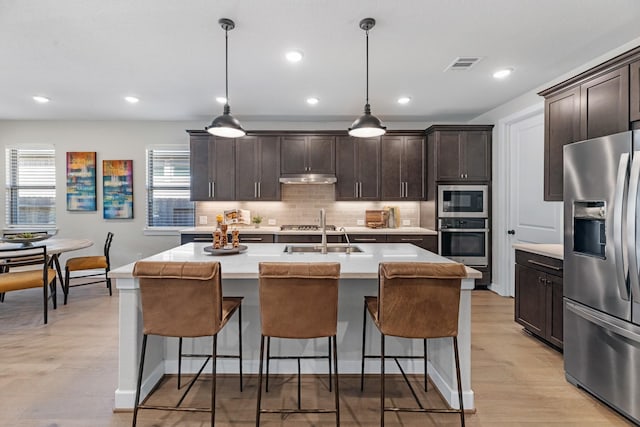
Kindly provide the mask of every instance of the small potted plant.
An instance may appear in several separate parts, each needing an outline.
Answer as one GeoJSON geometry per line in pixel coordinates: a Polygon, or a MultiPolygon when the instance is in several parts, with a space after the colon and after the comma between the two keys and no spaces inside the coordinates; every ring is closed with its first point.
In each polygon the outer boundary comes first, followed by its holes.
{"type": "Polygon", "coordinates": [[[259,228],[261,223],[263,219],[262,216],[256,215],[252,217],[252,222],[255,226],[255,228],[259,228]]]}

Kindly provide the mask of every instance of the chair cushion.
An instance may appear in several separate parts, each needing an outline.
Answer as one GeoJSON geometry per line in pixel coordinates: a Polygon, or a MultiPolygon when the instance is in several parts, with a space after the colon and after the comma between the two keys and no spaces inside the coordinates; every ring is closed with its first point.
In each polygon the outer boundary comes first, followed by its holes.
{"type": "MultiPolygon", "coordinates": [[[[19,271],[0,274],[0,292],[6,292],[25,289],[42,287],[43,285],[42,281],[43,275],[42,269],[37,270],[19,271]]],[[[51,283],[56,277],[56,271],[53,269],[48,269],[48,283],[51,283]]]]}
{"type": "Polygon", "coordinates": [[[84,257],[77,257],[69,259],[66,263],[66,267],[69,271],[90,270],[90,269],[107,268],[107,260],[105,256],[86,256],[84,257]]]}

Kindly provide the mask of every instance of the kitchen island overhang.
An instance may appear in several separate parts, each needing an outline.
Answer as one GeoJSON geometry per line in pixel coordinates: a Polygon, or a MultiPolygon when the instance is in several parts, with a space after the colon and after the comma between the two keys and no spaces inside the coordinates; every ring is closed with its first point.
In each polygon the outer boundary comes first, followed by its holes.
{"type": "MultiPolygon", "coordinates": [[[[148,261],[220,261],[224,294],[228,296],[241,295],[245,297],[243,305],[243,368],[246,373],[255,374],[258,370],[260,331],[258,297],[258,266],[260,262],[339,262],[341,266],[338,323],[338,361],[340,374],[360,374],[361,353],[363,296],[377,294],[379,262],[453,262],[445,258],[410,244],[357,244],[363,251],[359,253],[285,253],[286,244],[247,244],[247,251],[238,255],[212,256],[203,250],[209,243],[189,243],[144,259],[148,261]]],[[[132,275],[134,262],[109,272],[119,291],[119,360],[118,387],[115,392],[115,410],[133,409],[142,334],[142,319],[138,282],[132,275]]],[[[470,346],[471,294],[475,279],[482,277],[480,272],[467,267],[468,277],[462,280],[459,317],[459,341],[462,384],[465,410],[475,408],[471,380],[470,346]]],[[[439,391],[451,407],[458,408],[454,355],[450,338],[428,340],[428,373],[439,391]]],[[[165,374],[177,373],[177,340],[151,336],[148,344],[142,395],[146,395],[165,374]]],[[[288,340],[275,340],[272,344],[272,354],[311,354],[326,355],[327,340],[309,340],[300,342],[288,340]]],[[[388,337],[387,354],[422,355],[422,340],[407,340],[388,337]]],[[[231,322],[218,339],[220,354],[231,353],[237,348],[237,322],[231,322]]],[[[316,373],[329,372],[326,360],[303,360],[302,373],[316,373]]],[[[295,373],[297,368],[294,361],[272,360],[270,367],[270,373],[295,373]]],[[[379,334],[369,322],[367,329],[367,354],[379,353],[379,334]]],[[[206,351],[210,337],[185,341],[185,351],[206,351]]],[[[420,359],[401,360],[404,370],[411,373],[422,373],[424,365],[420,359]]],[[[218,362],[218,373],[238,373],[237,361],[223,359],[218,362]]],[[[367,359],[365,374],[379,374],[380,364],[376,359],[367,359]]],[[[200,360],[183,360],[182,372],[195,372],[200,360]]],[[[390,357],[384,367],[388,373],[399,372],[390,357]]]]}

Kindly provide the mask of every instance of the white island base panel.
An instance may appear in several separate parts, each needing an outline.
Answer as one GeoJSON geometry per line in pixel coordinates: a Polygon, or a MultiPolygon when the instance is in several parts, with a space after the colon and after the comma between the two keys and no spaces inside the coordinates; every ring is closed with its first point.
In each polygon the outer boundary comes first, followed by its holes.
{"type": "MultiPolygon", "coordinates": [[[[206,256],[201,243],[191,243],[151,257],[146,260],[183,261],[219,260],[222,264],[224,296],[244,296],[242,308],[243,360],[243,374],[258,374],[260,336],[260,324],[258,298],[257,263],[262,261],[293,262],[342,262],[339,293],[338,332],[337,341],[339,374],[359,374],[361,367],[362,330],[364,295],[377,295],[377,264],[384,261],[414,261],[451,262],[445,258],[408,244],[374,245],[358,245],[366,252],[357,255],[333,254],[282,254],[285,244],[253,244],[245,254],[221,257],[206,256]]],[[[119,292],[119,361],[118,386],[115,392],[115,410],[133,409],[142,337],[142,319],[137,280],[131,277],[133,263],[111,272],[119,292]]],[[[438,390],[452,408],[459,408],[452,338],[428,339],[428,374],[438,390]]],[[[142,396],[146,396],[164,374],[177,374],[178,339],[149,336],[143,379],[142,396]]],[[[465,410],[474,410],[474,396],[471,386],[470,340],[471,290],[474,285],[475,271],[470,270],[471,277],[463,280],[460,306],[458,339],[460,355],[462,385],[465,410]]],[[[385,344],[387,356],[384,370],[389,374],[400,373],[390,355],[417,355],[417,359],[398,359],[406,372],[420,374],[424,373],[422,340],[409,340],[387,336],[385,344]]],[[[323,355],[328,355],[328,339],[292,340],[271,338],[271,356],[323,355]]],[[[218,336],[218,354],[238,354],[238,321],[236,313],[218,336]]],[[[183,339],[183,352],[188,353],[211,353],[211,338],[183,339]]],[[[366,354],[379,354],[380,335],[367,313],[367,331],[366,354]]],[[[302,373],[328,373],[328,359],[302,359],[301,364],[302,373]]],[[[276,360],[270,362],[269,374],[292,374],[297,372],[296,360],[276,360]]],[[[239,370],[238,359],[219,359],[217,365],[219,374],[237,374],[239,370]]],[[[185,373],[196,373],[204,359],[184,358],[181,369],[185,373]]],[[[377,359],[365,359],[365,374],[380,374],[380,364],[377,359]]],[[[378,381],[377,377],[370,376],[367,382],[378,381]]],[[[203,372],[211,372],[210,362],[203,372]]]]}

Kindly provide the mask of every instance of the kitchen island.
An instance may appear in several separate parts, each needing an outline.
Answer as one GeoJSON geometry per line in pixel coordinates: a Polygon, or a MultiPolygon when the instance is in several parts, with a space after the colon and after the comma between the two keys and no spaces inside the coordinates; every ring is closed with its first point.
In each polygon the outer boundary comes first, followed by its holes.
{"type": "MultiPolygon", "coordinates": [[[[260,332],[258,298],[258,263],[266,262],[339,262],[341,266],[338,323],[338,348],[339,370],[341,374],[360,373],[363,296],[377,294],[378,266],[379,262],[452,262],[447,259],[407,243],[387,244],[357,244],[362,253],[285,253],[286,244],[247,244],[247,251],[238,255],[212,256],[203,250],[209,243],[189,243],[144,259],[148,261],[220,261],[224,294],[228,296],[239,295],[245,297],[243,304],[243,370],[248,373],[258,373],[260,332]]],[[[133,263],[109,272],[119,290],[119,362],[118,387],[115,392],[115,410],[133,408],[142,335],[142,320],[137,279],[132,277],[133,263]]],[[[432,380],[451,407],[457,407],[457,386],[455,382],[455,368],[451,338],[429,340],[428,353],[428,371],[432,380]]],[[[468,268],[468,276],[462,282],[458,336],[465,409],[474,409],[474,396],[471,388],[470,357],[470,291],[481,274],[475,270],[468,268]]],[[[150,336],[148,344],[142,394],[146,395],[164,374],[177,373],[177,340],[150,336]]],[[[272,355],[284,354],[327,355],[327,339],[301,341],[275,340],[272,344],[272,355]]],[[[419,340],[404,340],[389,337],[387,354],[421,355],[423,343],[419,340]]],[[[237,352],[237,322],[234,317],[221,333],[218,340],[219,354],[237,352]]],[[[185,339],[184,352],[206,352],[210,347],[210,339],[202,338],[194,340],[185,339]]],[[[270,366],[270,373],[296,373],[295,361],[273,360],[270,366]]],[[[314,373],[328,372],[327,361],[303,360],[303,373],[314,373]]],[[[367,353],[375,354],[379,349],[379,334],[368,321],[367,353]]],[[[238,369],[237,361],[223,359],[218,362],[218,373],[236,373],[238,369]]],[[[408,372],[420,373],[424,369],[421,359],[401,361],[408,372]]],[[[182,367],[184,372],[195,372],[200,360],[185,360],[182,367]]],[[[366,373],[379,373],[379,362],[370,358],[366,365],[366,373]]],[[[386,372],[391,373],[398,371],[391,358],[386,372]]]]}

